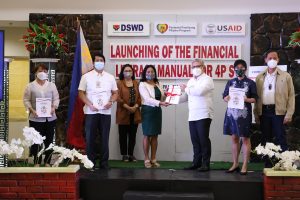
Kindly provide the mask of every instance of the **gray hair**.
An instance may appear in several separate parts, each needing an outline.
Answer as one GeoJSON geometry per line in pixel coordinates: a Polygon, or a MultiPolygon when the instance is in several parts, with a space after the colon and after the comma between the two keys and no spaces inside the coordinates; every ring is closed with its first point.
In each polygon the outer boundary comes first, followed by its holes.
{"type": "Polygon", "coordinates": [[[201,65],[205,66],[205,64],[203,60],[201,59],[195,59],[191,62],[193,63],[196,62],[200,64],[201,65]]]}

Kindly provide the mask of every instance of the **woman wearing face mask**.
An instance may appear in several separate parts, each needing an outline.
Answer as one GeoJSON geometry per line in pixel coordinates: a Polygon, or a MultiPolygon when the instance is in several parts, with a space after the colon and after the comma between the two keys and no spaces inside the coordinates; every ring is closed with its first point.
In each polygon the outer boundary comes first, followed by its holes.
{"type": "Polygon", "coordinates": [[[247,166],[249,159],[251,149],[250,136],[250,128],[252,121],[252,108],[251,103],[255,103],[258,97],[255,82],[248,78],[247,78],[245,74],[247,69],[247,65],[245,61],[240,59],[235,61],[234,66],[235,72],[237,77],[232,79],[228,81],[223,94],[223,98],[226,103],[230,100],[229,91],[229,87],[236,88],[241,88],[245,91],[244,104],[244,109],[227,108],[225,115],[224,124],[224,130],[223,128],[224,135],[230,135],[232,142],[232,153],[233,163],[231,167],[225,172],[227,173],[240,172],[241,175],[247,175],[247,166]],[[241,147],[243,152],[243,164],[241,169],[240,169],[238,160],[241,147]],[[242,147],[240,144],[240,139],[242,143],[242,147]]]}
{"type": "MultiPolygon", "coordinates": [[[[44,64],[40,64],[36,66],[35,71],[36,79],[32,82],[28,84],[24,92],[23,101],[26,108],[30,113],[29,116],[29,126],[35,128],[41,135],[47,138],[43,141],[46,149],[53,141],[54,133],[56,118],[55,109],[57,109],[59,105],[59,95],[56,87],[54,83],[47,81],[48,77],[48,68],[44,64]],[[42,98],[38,100],[51,100],[51,116],[47,117],[42,117],[38,116],[36,108],[36,102],[37,98],[42,98]]],[[[42,161],[42,157],[37,157],[38,152],[41,150],[42,146],[36,144],[31,146],[30,150],[30,154],[34,156],[34,162],[35,166],[39,166],[42,161]]],[[[51,156],[51,152],[46,151],[44,160],[45,166],[50,166],[51,156]]]]}
{"type": "Polygon", "coordinates": [[[142,102],[142,126],[144,138],[143,137],[144,161],[145,168],[158,167],[161,165],[156,161],[156,156],[158,141],[158,135],[161,134],[162,122],[162,111],[160,106],[168,106],[169,104],[163,101],[164,97],[164,93],[160,86],[158,81],[155,67],[152,65],[146,65],[142,73],[142,76],[140,81],[139,90],[141,96],[142,102]],[[149,155],[149,150],[151,147],[151,161],[149,155]]]}
{"type": "Polygon", "coordinates": [[[136,141],[136,134],[139,122],[141,124],[141,114],[139,108],[141,104],[141,100],[140,95],[138,89],[138,83],[135,79],[134,71],[131,65],[125,64],[122,68],[119,76],[119,80],[117,83],[119,95],[117,101],[116,122],[119,126],[119,136],[120,150],[122,157],[122,161],[126,162],[130,161],[131,162],[136,162],[136,158],[133,154],[136,141]]]}

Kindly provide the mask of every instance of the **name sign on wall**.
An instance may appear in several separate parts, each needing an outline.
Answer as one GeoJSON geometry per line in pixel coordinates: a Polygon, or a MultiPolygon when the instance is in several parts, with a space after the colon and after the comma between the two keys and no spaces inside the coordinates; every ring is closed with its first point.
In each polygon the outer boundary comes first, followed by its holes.
{"type": "Polygon", "coordinates": [[[245,36],[246,32],[245,27],[245,23],[203,23],[202,26],[202,35],[205,36],[245,36]]]}
{"type": "MultiPolygon", "coordinates": [[[[140,78],[143,70],[146,65],[152,64],[155,66],[157,73],[158,78],[165,79],[187,79],[191,77],[192,77],[191,66],[191,62],[183,61],[184,62],[164,63],[151,63],[119,62],[115,63],[115,76],[118,77],[121,70],[121,67],[126,64],[131,64],[135,72],[135,76],[138,80],[140,78]]],[[[234,77],[234,70],[233,63],[231,62],[209,62],[209,61],[205,63],[206,65],[206,74],[215,79],[230,79],[234,77]]]]}
{"type": "Polygon", "coordinates": [[[153,24],[154,35],[162,35],[171,36],[178,35],[182,36],[191,35],[197,35],[197,23],[191,23],[193,22],[187,23],[178,23],[166,22],[168,23],[161,22],[157,22],[153,24]]]}
{"type": "Polygon", "coordinates": [[[107,31],[108,36],[149,36],[150,34],[150,23],[141,21],[142,22],[133,22],[127,21],[125,22],[117,21],[115,22],[108,22],[107,25],[107,31]]]}
{"type": "Polygon", "coordinates": [[[142,70],[146,64],[152,64],[156,67],[159,78],[169,79],[186,78],[192,77],[191,70],[191,61],[197,58],[205,60],[206,68],[206,73],[210,76],[216,79],[231,79],[234,75],[233,65],[233,60],[241,58],[241,44],[198,44],[200,45],[192,44],[149,44],[127,43],[110,43],[110,57],[111,61],[115,66],[116,77],[119,73],[122,66],[127,63],[132,64],[136,73],[136,77],[140,77],[142,70]]]}

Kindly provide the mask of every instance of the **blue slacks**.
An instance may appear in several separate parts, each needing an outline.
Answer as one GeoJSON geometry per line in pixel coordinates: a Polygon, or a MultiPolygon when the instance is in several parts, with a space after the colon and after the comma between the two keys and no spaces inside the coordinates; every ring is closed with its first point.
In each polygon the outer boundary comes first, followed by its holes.
{"type": "Polygon", "coordinates": [[[100,168],[107,168],[108,166],[109,150],[109,135],[111,123],[111,115],[97,114],[86,114],[85,122],[86,144],[86,152],[89,159],[95,164],[96,156],[96,136],[99,130],[101,137],[100,136],[101,151],[100,164],[100,168]]]}
{"type": "Polygon", "coordinates": [[[211,121],[210,117],[205,119],[203,119],[195,121],[189,121],[189,127],[191,139],[193,147],[194,154],[193,161],[193,165],[199,167],[204,166],[209,167],[210,163],[211,151],[211,142],[209,138],[209,132],[211,121]]]}

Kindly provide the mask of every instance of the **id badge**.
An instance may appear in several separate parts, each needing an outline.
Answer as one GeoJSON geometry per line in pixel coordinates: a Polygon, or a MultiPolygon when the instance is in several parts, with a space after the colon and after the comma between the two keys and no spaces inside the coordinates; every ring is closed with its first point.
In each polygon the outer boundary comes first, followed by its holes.
{"type": "Polygon", "coordinates": [[[101,82],[100,81],[96,81],[96,88],[101,88],[101,82]]]}

